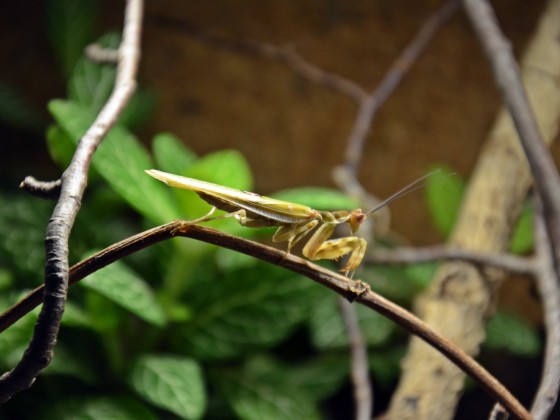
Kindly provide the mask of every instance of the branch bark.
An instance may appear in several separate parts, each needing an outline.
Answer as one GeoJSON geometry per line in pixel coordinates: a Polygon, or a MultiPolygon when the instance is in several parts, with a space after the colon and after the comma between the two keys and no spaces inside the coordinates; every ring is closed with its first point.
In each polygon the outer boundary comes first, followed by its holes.
{"type": "Polygon", "coordinates": [[[105,135],[114,124],[136,87],[135,78],[140,55],[140,35],[143,4],[142,0],[128,0],[126,8],[122,42],[119,51],[119,61],[115,87],[108,101],[93,124],[80,141],[70,164],[63,174],[61,180],[59,200],[48,224],[45,239],[46,255],[43,306],[38,318],[31,341],[20,362],[15,367],[0,378],[0,402],[5,402],[18,392],[30,387],[39,373],[49,364],[52,358],[68,290],[68,241],[87,183],[87,176],[92,156],[105,135]]]}

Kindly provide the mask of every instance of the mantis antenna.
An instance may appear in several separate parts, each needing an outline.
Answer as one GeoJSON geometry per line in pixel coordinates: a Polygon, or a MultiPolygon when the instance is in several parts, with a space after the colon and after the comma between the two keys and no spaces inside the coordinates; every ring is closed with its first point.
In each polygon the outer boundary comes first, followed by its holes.
{"type": "MultiPolygon", "coordinates": [[[[383,201],[365,214],[369,215],[382,208],[388,205],[394,201],[425,186],[430,183],[429,178],[441,171],[441,169],[437,169],[419,178],[395,193],[383,201]]],[[[448,174],[449,176],[454,174],[448,174]]]]}

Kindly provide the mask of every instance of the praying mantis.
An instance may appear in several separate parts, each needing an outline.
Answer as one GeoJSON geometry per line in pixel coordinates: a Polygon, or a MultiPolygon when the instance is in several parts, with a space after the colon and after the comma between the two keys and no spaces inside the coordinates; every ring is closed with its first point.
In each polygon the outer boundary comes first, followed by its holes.
{"type": "Polygon", "coordinates": [[[253,193],[151,169],[144,172],[172,187],[193,191],[212,206],[210,212],[201,218],[191,221],[197,223],[233,216],[240,225],[248,227],[278,227],[272,238],[274,242],[287,242],[287,254],[299,242],[314,231],[303,248],[302,255],[311,260],[335,260],[349,254],[349,258],[340,272],[354,272],[362,262],[368,243],[362,238],[354,235],[368,216],[400,197],[424,186],[426,180],[433,172],[416,180],[388,198],[366,213],[361,210],[318,211],[304,205],[279,200],[253,193]],[[350,236],[330,240],[336,227],[342,224],[349,224],[350,236]],[[227,211],[226,215],[211,217],[216,209],[227,211]]]}

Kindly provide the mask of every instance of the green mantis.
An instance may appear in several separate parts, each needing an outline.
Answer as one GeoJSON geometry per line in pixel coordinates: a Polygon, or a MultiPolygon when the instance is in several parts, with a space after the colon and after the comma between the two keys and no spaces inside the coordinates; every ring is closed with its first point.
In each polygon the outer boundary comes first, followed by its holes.
{"type": "Polygon", "coordinates": [[[367,245],[365,240],[355,235],[361,225],[369,215],[400,197],[425,185],[425,181],[432,173],[418,179],[382,202],[376,207],[365,213],[360,209],[349,211],[318,211],[304,205],[278,200],[252,193],[152,169],[145,172],[170,186],[195,192],[204,200],[213,206],[208,214],[191,222],[198,223],[225,217],[233,217],[244,227],[278,227],[272,238],[274,242],[287,242],[288,254],[296,244],[309,235],[311,235],[302,250],[303,255],[310,260],[337,259],[349,254],[349,258],[341,272],[354,272],[363,260],[367,245]],[[342,224],[349,224],[350,236],[330,240],[336,227],[342,224]],[[216,208],[228,212],[225,216],[211,217],[216,208]]]}

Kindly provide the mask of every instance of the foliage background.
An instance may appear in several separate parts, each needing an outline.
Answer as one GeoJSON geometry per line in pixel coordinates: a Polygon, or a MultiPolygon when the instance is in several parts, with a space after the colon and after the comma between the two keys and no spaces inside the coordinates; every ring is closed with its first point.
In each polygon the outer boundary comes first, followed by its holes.
{"type": "MultiPolygon", "coordinates": [[[[308,0],[304,2],[211,2],[164,1],[147,3],[140,91],[96,155],[89,188],[72,237],[71,262],[140,230],[178,217],[195,218],[204,213],[206,205],[193,194],[171,191],[142,174],[149,166],[269,195],[281,189],[299,186],[331,187],[330,172],[340,161],[356,108],[343,97],[308,83],[277,63],[218,51],[162,26],[160,16],[182,16],[206,29],[223,35],[281,44],[291,42],[308,61],[373,88],[437,2],[321,2],[308,0]]],[[[346,341],[333,295],[308,281],[232,253],[189,241],[177,240],[141,252],[96,274],[72,289],[54,362],[32,389],[0,408],[2,418],[118,417],[122,418],[199,417],[286,418],[345,418],[351,408],[346,341]]],[[[82,58],[83,45],[99,38],[107,45],[117,45],[123,7],[121,2],[49,0],[30,10],[14,2],[0,14],[0,51],[12,60],[0,70],[0,148],[2,190],[0,212],[0,304],[3,309],[41,281],[44,230],[53,205],[18,193],[15,187],[28,173],[45,179],[58,177],[76,142],[109,93],[115,73],[111,66],[93,65],[82,58]]],[[[408,78],[379,114],[365,153],[360,177],[370,190],[385,197],[441,161],[466,177],[499,102],[487,67],[466,22],[458,16],[441,31],[408,78]]],[[[494,361],[498,373],[513,362],[503,358],[503,348],[538,379],[539,313],[527,281],[517,280],[503,290],[502,309],[490,324],[485,362],[494,361]]],[[[445,236],[461,193],[461,174],[454,180],[429,187],[427,207],[418,194],[392,205],[394,229],[416,245],[435,243],[445,236]],[[429,208],[436,223],[430,223],[429,208]]],[[[380,413],[399,374],[398,363],[407,336],[378,314],[358,308],[367,338],[380,413]]],[[[388,297],[406,306],[430,277],[432,265],[403,269],[369,268],[362,273],[388,297]]],[[[542,2],[500,2],[495,2],[502,24],[519,52],[530,33],[542,2]]],[[[28,340],[36,313],[30,315],[0,336],[0,363],[5,370],[14,365],[28,340]]],[[[325,201],[334,204],[333,192],[291,190],[284,197],[325,209],[325,201]]],[[[271,232],[243,229],[230,221],[216,224],[219,229],[265,241],[271,232]]],[[[531,379],[505,378],[507,385],[527,387],[531,379]]],[[[336,196],[336,208],[355,207],[346,197],[336,196]]],[[[469,417],[469,403],[478,397],[473,392],[459,411],[469,417]]],[[[530,240],[521,235],[520,252],[530,248],[530,240]]]]}

